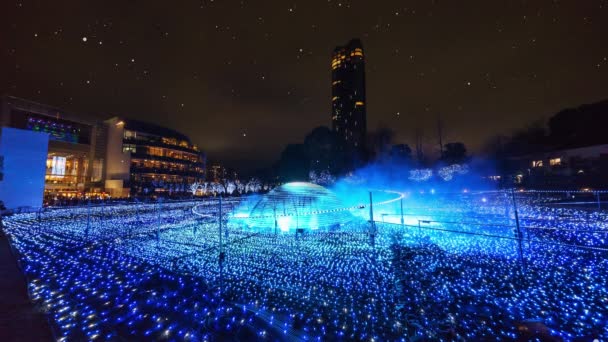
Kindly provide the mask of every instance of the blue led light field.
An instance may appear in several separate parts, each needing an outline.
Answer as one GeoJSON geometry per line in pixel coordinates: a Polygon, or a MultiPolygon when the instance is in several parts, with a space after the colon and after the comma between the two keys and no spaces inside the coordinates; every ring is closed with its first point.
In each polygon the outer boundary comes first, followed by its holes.
{"type": "Polygon", "coordinates": [[[449,340],[533,338],[534,327],[542,326],[542,334],[571,341],[576,337],[608,339],[608,212],[567,205],[562,194],[515,194],[522,240],[517,237],[511,194],[502,192],[444,194],[412,192],[373,191],[375,235],[369,224],[369,196],[349,202],[329,191],[302,183],[275,191],[248,203],[245,199],[223,199],[222,229],[220,233],[217,198],[196,202],[100,206],[49,210],[41,214],[20,214],[5,218],[5,229],[20,256],[32,300],[47,312],[58,340],[174,340],[197,341],[238,340],[410,340],[414,337],[449,340]],[[285,192],[297,199],[293,212],[319,211],[327,206],[350,209],[321,224],[304,220],[295,226],[311,231],[299,236],[291,229],[274,232],[274,210],[285,192]],[[241,209],[249,207],[249,212],[266,213],[273,208],[270,230],[242,226],[241,209]],[[219,263],[220,235],[225,258],[219,263]],[[339,229],[322,229],[339,223],[339,229]]]}

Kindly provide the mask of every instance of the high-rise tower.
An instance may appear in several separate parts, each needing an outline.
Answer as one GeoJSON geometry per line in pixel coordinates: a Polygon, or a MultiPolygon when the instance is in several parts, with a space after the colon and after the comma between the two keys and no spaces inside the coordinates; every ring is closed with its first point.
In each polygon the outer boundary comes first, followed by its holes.
{"type": "Polygon", "coordinates": [[[366,134],[366,107],[365,84],[365,66],[363,48],[360,39],[353,39],[347,45],[336,47],[333,53],[332,62],[332,127],[344,141],[347,148],[354,152],[359,152],[363,151],[366,134]]]}

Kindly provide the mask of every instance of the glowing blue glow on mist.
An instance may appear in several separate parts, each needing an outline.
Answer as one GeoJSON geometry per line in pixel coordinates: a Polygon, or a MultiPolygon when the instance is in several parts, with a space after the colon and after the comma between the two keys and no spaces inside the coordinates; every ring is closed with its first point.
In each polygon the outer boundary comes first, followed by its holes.
{"type": "Polygon", "coordinates": [[[342,224],[352,221],[354,217],[350,212],[353,208],[346,207],[333,192],[319,185],[303,182],[290,182],[276,188],[261,197],[255,197],[244,202],[234,213],[233,219],[243,224],[249,229],[255,231],[272,231],[276,228],[282,232],[294,231],[298,229],[310,230],[327,229],[337,229],[342,224]]]}

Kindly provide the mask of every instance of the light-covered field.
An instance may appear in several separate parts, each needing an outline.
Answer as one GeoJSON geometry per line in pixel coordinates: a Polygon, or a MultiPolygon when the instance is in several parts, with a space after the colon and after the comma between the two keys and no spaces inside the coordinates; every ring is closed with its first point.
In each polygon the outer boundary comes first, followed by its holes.
{"type": "Polygon", "coordinates": [[[365,218],[366,210],[354,209],[360,219],[341,226],[338,231],[299,234],[250,232],[227,219],[238,200],[225,201],[221,249],[226,257],[220,262],[220,233],[216,201],[138,204],[56,209],[39,214],[19,214],[5,218],[5,229],[19,254],[32,298],[49,315],[58,339],[241,340],[409,340],[420,337],[448,340],[510,339],[529,336],[552,336],[569,340],[579,337],[608,339],[608,217],[606,211],[551,204],[547,196],[519,196],[515,208],[506,193],[478,193],[454,196],[408,195],[404,200],[403,225],[398,201],[375,209],[376,232],[365,218]],[[196,206],[202,215],[194,215],[191,209],[196,206]]]}

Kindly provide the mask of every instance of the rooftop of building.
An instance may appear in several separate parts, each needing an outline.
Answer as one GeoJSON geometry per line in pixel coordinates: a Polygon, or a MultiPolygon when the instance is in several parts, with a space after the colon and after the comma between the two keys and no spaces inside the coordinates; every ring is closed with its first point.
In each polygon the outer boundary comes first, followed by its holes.
{"type": "Polygon", "coordinates": [[[363,48],[363,46],[361,40],[357,38],[353,38],[346,44],[342,46],[337,46],[334,50],[334,52],[338,52],[342,50],[353,50],[356,48],[364,49],[363,48]]]}
{"type": "Polygon", "coordinates": [[[52,105],[45,104],[30,100],[10,95],[3,95],[1,99],[3,103],[20,110],[57,119],[69,121],[83,125],[93,126],[96,120],[83,118],[77,114],[52,105]]]}
{"type": "Polygon", "coordinates": [[[145,133],[167,138],[174,138],[180,140],[187,141],[189,145],[192,143],[188,136],[173,129],[142,121],[132,119],[128,119],[123,117],[115,117],[108,120],[113,120],[125,123],[124,124],[124,128],[128,130],[145,133]]]}

